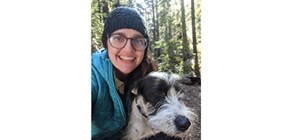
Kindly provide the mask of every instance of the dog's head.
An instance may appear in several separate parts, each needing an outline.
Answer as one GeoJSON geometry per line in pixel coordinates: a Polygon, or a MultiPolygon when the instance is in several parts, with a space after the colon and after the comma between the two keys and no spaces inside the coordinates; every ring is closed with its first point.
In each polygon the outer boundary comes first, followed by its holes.
{"type": "Polygon", "coordinates": [[[191,110],[190,108],[186,107],[182,100],[184,93],[180,89],[179,82],[180,84],[181,78],[178,76],[160,72],[152,72],[146,77],[135,82],[132,91],[135,97],[133,101],[137,108],[143,116],[147,122],[149,126],[151,126],[153,131],[157,133],[162,132],[168,135],[173,136],[180,136],[188,131],[196,116],[191,110]]]}

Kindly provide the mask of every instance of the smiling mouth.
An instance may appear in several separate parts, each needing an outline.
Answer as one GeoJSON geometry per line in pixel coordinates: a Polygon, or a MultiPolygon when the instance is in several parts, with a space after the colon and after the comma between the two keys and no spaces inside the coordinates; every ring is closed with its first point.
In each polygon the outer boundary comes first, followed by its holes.
{"type": "Polygon", "coordinates": [[[119,57],[120,59],[128,61],[133,61],[134,59],[134,57],[120,56],[119,57]]]}

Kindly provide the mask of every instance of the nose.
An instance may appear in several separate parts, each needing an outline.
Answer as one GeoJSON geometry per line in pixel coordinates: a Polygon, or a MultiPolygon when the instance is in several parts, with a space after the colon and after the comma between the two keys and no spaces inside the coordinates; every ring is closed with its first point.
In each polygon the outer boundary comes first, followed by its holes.
{"type": "Polygon", "coordinates": [[[186,131],[188,129],[191,124],[188,118],[184,116],[180,115],[176,117],[175,121],[175,125],[178,130],[182,131],[186,131]]]}
{"type": "Polygon", "coordinates": [[[133,51],[134,49],[131,41],[133,40],[129,39],[128,39],[123,49],[124,50],[126,50],[133,51]]]}

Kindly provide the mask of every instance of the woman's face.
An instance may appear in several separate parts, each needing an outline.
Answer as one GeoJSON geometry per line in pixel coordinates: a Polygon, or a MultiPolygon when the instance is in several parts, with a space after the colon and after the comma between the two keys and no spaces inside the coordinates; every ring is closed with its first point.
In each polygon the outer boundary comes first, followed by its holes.
{"type": "MultiPolygon", "coordinates": [[[[139,66],[142,61],[144,56],[145,50],[137,50],[133,48],[132,43],[132,39],[128,39],[123,49],[121,45],[119,46],[112,47],[113,42],[112,44],[109,40],[109,38],[108,37],[107,42],[108,55],[111,61],[115,68],[116,68],[122,73],[125,75],[129,74],[131,72],[136,68],[139,66]],[[115,48],[118,47],[120,48],[115,48]]],[[[128,38],[143,38],[143,35],[137,31],[132,29],[120,29],[115,31],[111,34],[117,35],[118,36],[113,39],[117,41],[119,40],[118,35],[128,38]]]]}

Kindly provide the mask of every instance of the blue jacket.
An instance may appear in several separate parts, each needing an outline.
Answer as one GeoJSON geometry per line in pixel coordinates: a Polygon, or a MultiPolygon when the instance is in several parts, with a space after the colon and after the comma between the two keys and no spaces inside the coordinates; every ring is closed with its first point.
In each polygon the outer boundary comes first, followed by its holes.
{"type": "MultiPolygon", "coordinates": [[[[127,124],[128,113],[126,113],[121,99],[116,89],[114,82],[113,70],[113,66],[107,54],[106,50],[102,50],[96,52],[92,54],[91,74],[92,106],[92,139],[100,140],[106,138],[119,134],[121,129],[127,124]]],[[[128,109],[128,112],[130,109],[130,102],[128,94],[126,100],[128,109]]]]}

